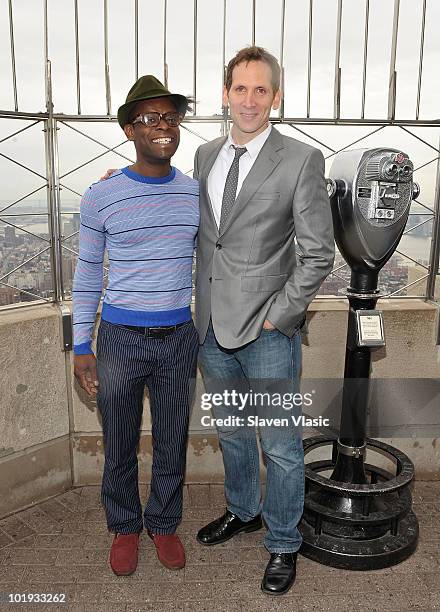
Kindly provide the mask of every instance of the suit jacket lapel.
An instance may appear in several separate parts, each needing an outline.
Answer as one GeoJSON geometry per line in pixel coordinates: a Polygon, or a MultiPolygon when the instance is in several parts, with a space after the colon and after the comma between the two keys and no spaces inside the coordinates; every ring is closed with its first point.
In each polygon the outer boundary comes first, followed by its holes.
{"type": "Polygon", "coordinates": [[[272,127],[270,135],[259,153],[252,167],[243,183],[236,201],[221,233],[224,234],[239,209],[246,205],[255,193],[259,190],[275,169],[282,159],[278,152],[284,147],[280,133],[272,127]]]}
{"type": "Polygon", "coordinates": [[[208,186],[208,177],[214,163],[217,158],[220,151],[225,142],[227,137],[224,137],[219,141],[208,155],[208,156],[200,174],[199,180],[200,198],[200,202],[205,202],[210,212],[213,224],[218,235],[218,227],[215,219],[211,200],[209,195],[208,186]]]}

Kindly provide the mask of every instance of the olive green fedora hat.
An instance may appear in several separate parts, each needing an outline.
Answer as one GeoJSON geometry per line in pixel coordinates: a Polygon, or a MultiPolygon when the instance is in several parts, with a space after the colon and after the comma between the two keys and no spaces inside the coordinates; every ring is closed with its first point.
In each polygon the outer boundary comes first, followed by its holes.
{"type": "Polygon", "coordinates": [[[132,109],[138,102],[151,99],[163,97],[170,97],[176,107],[176,110],[184,115],[188,109],[189,103],[188,98],[182,95],[171,93],[157,78],[152,75],[144,75],[137,80],[128,93],[125,103],[119,107],[117,115],[119,125],[123,128],[129,121],[129,116],[132,109]]]}

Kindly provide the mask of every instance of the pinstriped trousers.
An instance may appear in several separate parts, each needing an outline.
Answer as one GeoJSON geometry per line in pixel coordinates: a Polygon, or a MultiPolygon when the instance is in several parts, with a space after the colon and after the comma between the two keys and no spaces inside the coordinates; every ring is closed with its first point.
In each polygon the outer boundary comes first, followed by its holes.
{"type": "Polygon", "coordinates": [[[102,418],[105,452],[105,462],[102,482],[101,497],[106,513],[108,527],[110,531],[126,534],[142,531],[143,525],[153,533],[164,534],[173,533],[182,516],[182,494],[186,455],[187,436],[191,399],[195,381],[198,346],[198,336],[192,321],[182,326],[163,339],[146,338],[141,333],[101,320],[97,341],[97,362],[99,383],[97,401],[102,418]],[[145,384],[149,391],[152,427],[153,455],[150,495],[143,514],[139,496],[137,446],[139,441],[145,384]]]}

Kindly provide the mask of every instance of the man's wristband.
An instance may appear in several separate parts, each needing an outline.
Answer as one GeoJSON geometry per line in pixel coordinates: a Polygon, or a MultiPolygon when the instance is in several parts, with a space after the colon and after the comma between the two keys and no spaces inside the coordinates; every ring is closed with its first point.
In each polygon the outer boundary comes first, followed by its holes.
{"type": "Polygon", "coordinates": [[[74,354],[77,355],[85,355],[89,354],[93,355],[94,354],[91,347],[91,341],[83,343],[82,344],[74,345],[74,354]]]}

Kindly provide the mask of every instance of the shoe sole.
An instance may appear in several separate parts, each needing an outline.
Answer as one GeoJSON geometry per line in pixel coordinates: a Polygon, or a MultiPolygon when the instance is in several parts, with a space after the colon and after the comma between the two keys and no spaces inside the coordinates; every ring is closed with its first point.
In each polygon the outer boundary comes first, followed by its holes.
{"type": "Polygon", "coordinates": [[[176,571],[183,569],[184,569],[185,565],[177,566],[168,565],[162,561],[159,557],[157,557],[162,566],[169,570],[176,571]]]}
{"type": "Polygon", "coordinates": [[[261,524],[256,526],[250,527],[244,527],[237,530],[229,536],[221,539],[214,542],[205,542],[196,536],[197,541],[201,544],[207,546],[212,546],[223,543],[229,540],[239,533],[249,533],[260,530],[263,526],[261,522],[261,524]]]}
{"type": "Polygon", "coordinates": [[[137,566],[134,570],[127,572],[117,572],[110,566],[112,570],[113,573],[117,576],[127,576],[131,575],[136,572],[137,566]]]}
{"type": "Polygon", "coordinates": [[[261,590],[266,594],[273,596],[282,596],[286,594],[292,587],[294,583],[293,581],[286,590],[280,592],[276,592],[269,590],[265,589],[261,583],[261,590]]]}

